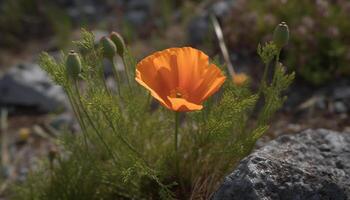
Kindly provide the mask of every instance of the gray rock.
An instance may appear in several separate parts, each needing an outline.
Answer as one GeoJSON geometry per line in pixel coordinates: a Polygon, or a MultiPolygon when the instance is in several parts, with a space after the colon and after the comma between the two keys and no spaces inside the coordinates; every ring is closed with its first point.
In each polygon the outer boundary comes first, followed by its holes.
{"type": "Polygon", "coordinates": [[[341,99],[339,100],[346,99],[350,99],[350,86],[348,85],[344,86],[342,86],[335,88],[333,93],[333,97],[338,100],[341,99]]]}
{"type": "Polygon", "coordinates": [[[334,109],[336,113],[346,113],[347,111],[347,106],[345,105],[346,104],[340,101],[336,101],[335,103],[334,101],[334,109]]]}
{"type": "Polygon", "coordinates": [[[276,199],[293,200],[301,200],[305,199],[318,200],[344,200],[350,198],[350,134],[340,133],[322,129],[316,130],[307,130],[299,134],[282,136],[263,147],[242,160],[235,171],[226,177],[224,181],[212,198],[212,200],[233,200],[237,199],[252,200],[272,200],[276,199]]]}
{"type": "Polygon", "coordinates": [[[350,82],[346,82],[341,86],[337,87],[334,89],[333,90],[333,99],[337,101],[341,101],[344,104],[345,108],[346,109],[341,108],[341,111],[350,111],[350,82]]]}
{"type": "Polygon", "coordinates": [[[27,108],[34,111],[42,113],[56,111],[59,109],[67,108],[68,103],[67,102],[66,97],[61,87],[54,85],[50,80],[48,76],[45,72],[41,70],[39,66],[35,64],[24,64],[12,68],[5,74],[0,78],[0,106],[27,108]]]}

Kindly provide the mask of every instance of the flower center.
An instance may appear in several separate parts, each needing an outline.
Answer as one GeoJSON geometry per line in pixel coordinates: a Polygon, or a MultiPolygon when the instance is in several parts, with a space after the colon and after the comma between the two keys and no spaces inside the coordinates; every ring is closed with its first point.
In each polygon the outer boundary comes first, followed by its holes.
{"type": "Polygon", "coordinates": [[[188,96],[187,92],[182,89],[183,88],[177,87],[176,88],[170,91],[170,95],[169,96],[173,98],[182,98],[186,99],[188,96]]]}

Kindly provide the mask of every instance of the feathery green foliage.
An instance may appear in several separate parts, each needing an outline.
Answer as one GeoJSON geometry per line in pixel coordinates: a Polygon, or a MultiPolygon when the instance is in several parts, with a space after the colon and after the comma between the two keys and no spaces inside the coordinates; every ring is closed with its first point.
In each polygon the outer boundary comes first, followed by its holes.
{"type": "Polygon", "coordinates": [[[234,85],[232,79],[227,80],[222,89],[206,102],[203,110],[179,115],[179,145],[177,155],[173,151],[173,132],[174,122],[173,113],[160,106],[155,106],[149,94],[134,82],[136,62],[127,49],[121,58],[128,72],[114,70],[115,77],[119,82],[118,90],[107,87],[103,73],[102,49],[94,44],[94,36],[83,29],[82,40],[74,43],[81,55],[82,69],[79,80],[71,80],[67,74],[64,63],[66,56],[64,52],[61,61],[56,61],[44,52],[40,59],[42,67],[58,85],[62,86],[66,92],[81,128],[81,134],[75,135],[67,133],[57,140],[61,150],[52,162],[45,161],[39,171],[32,172],[27,181],[16,189],[16,199],[60,199],[64,200],[81,199],[182,199],[209,198],[225,175],[236,165],[239,160],[251,151],[255,143],[268,128],[268,120],[277,109],[281,107],[285,98],[281,94],[289,85],[295,75],[288,75],[278,60],[278,53],[272,42],[259,47],[259,53],[267,68],[275,57],[276,61],[273,79],[269,82],[265,76],[261,82],[262,86],[259,91],[253,92],[247,84],[240,86],[234,85]],[[259,113],[252,115],[259,99],[263,100],[264,104],[259,113]],[[257,116],[256,120],[250,116],[257,116]]]}

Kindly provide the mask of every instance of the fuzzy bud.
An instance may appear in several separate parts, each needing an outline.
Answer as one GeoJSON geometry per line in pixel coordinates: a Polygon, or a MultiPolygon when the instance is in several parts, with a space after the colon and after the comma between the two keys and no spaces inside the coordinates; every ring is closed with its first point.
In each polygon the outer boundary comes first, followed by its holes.
{"type": "Polygon", "coordinates": [[[117,51],[118,55],[122,57],[124,54],[125,47],[125,43],[124,40],[120,34],[116,32],[112,32],[110,35],[110,38],[113,42],[117,48],[117,51]]]}
{"type": "Polygon", "coordinates": [[[274,31],[273,36],[273,40],[275,44],[278,48],[281,48],[288,44],[289,36],[289,30],[288,25],[284,22],[280,22],[282,23],[278,24],[274,31]]]}
{"type": "Polygon", "coordinates": [[[233,77],[233,83],[238,86],[240,86],[244,85],[247,81],[249,77],[244,73],[236,73],[238,74],[234,74],[233,77]]]}
{"type": "Polygon", "coordinates": [[[100,42],[101,45],[103,49],[103,56],[108,59],[112,60],[114,56],[115,56],[117,52],[117,48],[113,41],[107,37],[103,37],[100,42]]]}
{"type": "Polygon", "coordinates": [[[81,62],[80,58],[78,54],[72,50],[71,50],[68,55],[67,57],[66,64],[66,69],[68,74],[71,78],[76,79],[78,78],[79,74],[81,71],[81,62]]]}

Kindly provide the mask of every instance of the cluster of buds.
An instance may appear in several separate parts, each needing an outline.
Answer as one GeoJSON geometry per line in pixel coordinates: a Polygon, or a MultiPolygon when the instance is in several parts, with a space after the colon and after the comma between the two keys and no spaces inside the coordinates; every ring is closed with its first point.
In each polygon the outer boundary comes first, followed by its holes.
{"type": "MultiPolygon", "coordinates": [[[[114,32],[112,32],[109,37],[104,37],[100,40],[100,44],[102,48],[104,57],[112,61],[115,56],[118,55],[122,57],[123,57],[125,49],[125,43],[122,37],[118,33],[114,32]]],[[[81,71],[82,65],[80,57],[78,53],[77,53],[73,50],[71,50],[68,54],[66,61],[66,70],[68,75],[72,80],[76,80],[78,78],[81,71]]]]}
{"type": "Polygon", "coordinates": [[[119,55],[119,56],[123,57],[125,49],[125,43],[122,37],[118,33],[114,32],[112,32],[109,37],[106,37],[106,36],[101,39],[100,43],[103,49],[103,56],[108,59],[113,59],[115,55],[119,55]]]}

